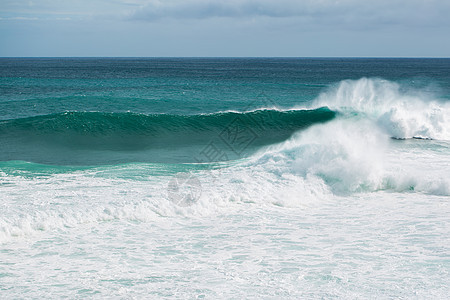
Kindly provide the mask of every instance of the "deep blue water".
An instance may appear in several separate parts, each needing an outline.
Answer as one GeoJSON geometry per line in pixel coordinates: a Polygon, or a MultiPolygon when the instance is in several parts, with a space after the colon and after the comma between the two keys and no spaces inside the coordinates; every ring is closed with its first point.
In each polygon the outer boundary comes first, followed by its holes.
{"type": "Polygon", "coordinates": [[[280,107],[289,107],[314,100],[329,85],[348,79],[370,78],[375,77],[407,84],[407,86],[439,92],[443,96],[450,98],[450,59],[364,59],[250,58],[225,58],[221,59],[205,58],[176,58],[172,59],[144,58],[0,58],[0,119],[9,119],[72,111],[130,112],[148,114],[160,113],[173,114],[188,114],[211,113],[228,110],[243,110],[249,105],[256,109],[266,98],[280,107]]]}

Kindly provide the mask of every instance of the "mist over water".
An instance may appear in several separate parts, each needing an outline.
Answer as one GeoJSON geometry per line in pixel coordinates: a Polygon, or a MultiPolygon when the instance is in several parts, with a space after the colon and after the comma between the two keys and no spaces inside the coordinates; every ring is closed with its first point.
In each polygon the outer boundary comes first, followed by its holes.
{"type": "Polygon", "coordinates": [[[75,297],[199,297],[230,298],[251,297],[366,298],[370,297],[443,298],[449,293],[449,255],[450,132],[450,62],[446,60],[298,60],[294,59],[214,60],[158,60],[40,61],[2,60],[0,111],[0,262],[0,285],[8,297],[39,297],[69,295],[75,297]],[[26,283],[17,284],[17,277],[26,283]]]}

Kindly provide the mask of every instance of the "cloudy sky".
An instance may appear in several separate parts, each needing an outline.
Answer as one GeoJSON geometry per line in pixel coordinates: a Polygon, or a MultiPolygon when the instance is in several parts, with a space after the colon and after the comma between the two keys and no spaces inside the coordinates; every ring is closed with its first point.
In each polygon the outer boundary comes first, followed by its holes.
{"type": "Polygon", "coordinates": [[[237,56],[354,57],[450,57],[450,0],[226,0],[72,0],[0,0],[0,56],[183,56],[237,56]]]}

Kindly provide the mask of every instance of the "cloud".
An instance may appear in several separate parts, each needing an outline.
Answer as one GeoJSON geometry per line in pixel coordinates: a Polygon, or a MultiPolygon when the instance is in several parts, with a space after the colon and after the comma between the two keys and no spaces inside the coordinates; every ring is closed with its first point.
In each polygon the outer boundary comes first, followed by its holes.
{"type": "Polygon", "coordinates": [[[138,7],[142,7],[148,1],[142,0],[83,0],[71,1],[39,0],[0,0],[0,17],[4,20],[40,20],[63,19],[84,20],[92,17],[115,16],[122,16],[124,11],[134,10],[138,7]]]}
{"type": "Polygon", "coordinates": [[[447,57],[450,52],[448,33],[450,26],[450,1],[442,0],[261,0],[81,0],[74,1],[36,0],[0,0],[0,56],[304,56],[436,56],[447,57]]]}
{"type": "Polygon", "coordinates": [[[68,1],[40,0],[2,0],[0,6],[0,17],[7,21],[13,18],[27,18],[48,19],[53,15],[79,20],[90,18],[105,19],[121,19],[154,22],[165,20],[193,20],[202,21],[215,18],[240,20],[251,19],[267,19],[271,20],[290,19],[296,20],[308,25],[351,27],[356,28],[360,26],[365,28],[383,26],[400,25],[416,27],[424,27],[450,25],[450,1],[444,0],[378,0],[374,1],[366,0],[90,0],[68,1]]]}
{"type": "Polygon", "coordinates": [[[449,24],[450,1],[428,0],[380,0],[374,1],[352,0],[233,0],[225,1],[207,0],[152,0],[131,13],[127,19],[135,20],[154,21],[164,19],[188,19],[201,20],[213,18],[233,18],[237,19],[250,18],[292,18],[308,20],[313,23],[358,25],[363,24],[384,25],[402,24],[410,26],[428,26],[438,24],[449,24]]]}
{"type": "Polygon", "coordinates": [[[287,17],[312,13],[311,9],[314,8],[313,1],[301,1],[301,2],[289,0],[270,1],[242,0],[217,1],[209,0],[189,0],[185,1],[177,0],[169,0],[167,1],[155,0],[148,3],[133,13],[132,17],[136,19],[141,19],[150,20],[162,18],[175,18],[202,19],[214,17],[242,17],[257,16],[280,17],[287,17]]]}

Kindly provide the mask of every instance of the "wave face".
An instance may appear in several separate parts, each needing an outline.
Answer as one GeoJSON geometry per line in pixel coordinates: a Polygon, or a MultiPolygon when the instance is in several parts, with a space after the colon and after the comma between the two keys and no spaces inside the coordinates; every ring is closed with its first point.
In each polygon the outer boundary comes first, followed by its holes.
{"type": "MultiPolygon", "coordinates": [[[[237,139],[235,135],[248,140],[249,149],[282,141],[288,138],[296,131],[312,125],[328,121],[335,117],[335,113],[327,108],[320,108],[311,110],[293,110],[289,111],[267,110],[260,110],[243,113],[230,112],[196,115],[168,115],[164,114],[148,115],[128,113],[70,112],[10,120],[0,122],[0,160],[23,160],[51,164],[103,164],[123,162],[175,162],[166,160],[161,152],[170,151],[172,157],[187,158],[177,162],[190,162],[189,158],[195,151],[199,152],[214,139],[222,140],[222,144],[227,144],[227,139],[237,139]],[[188,148],[186,155],[182,153],[188,148]],[[107,150],[108,154],[102,153],[107,150]]],[[[224,149],[228,145],[221,145],[224,149]]]]}

